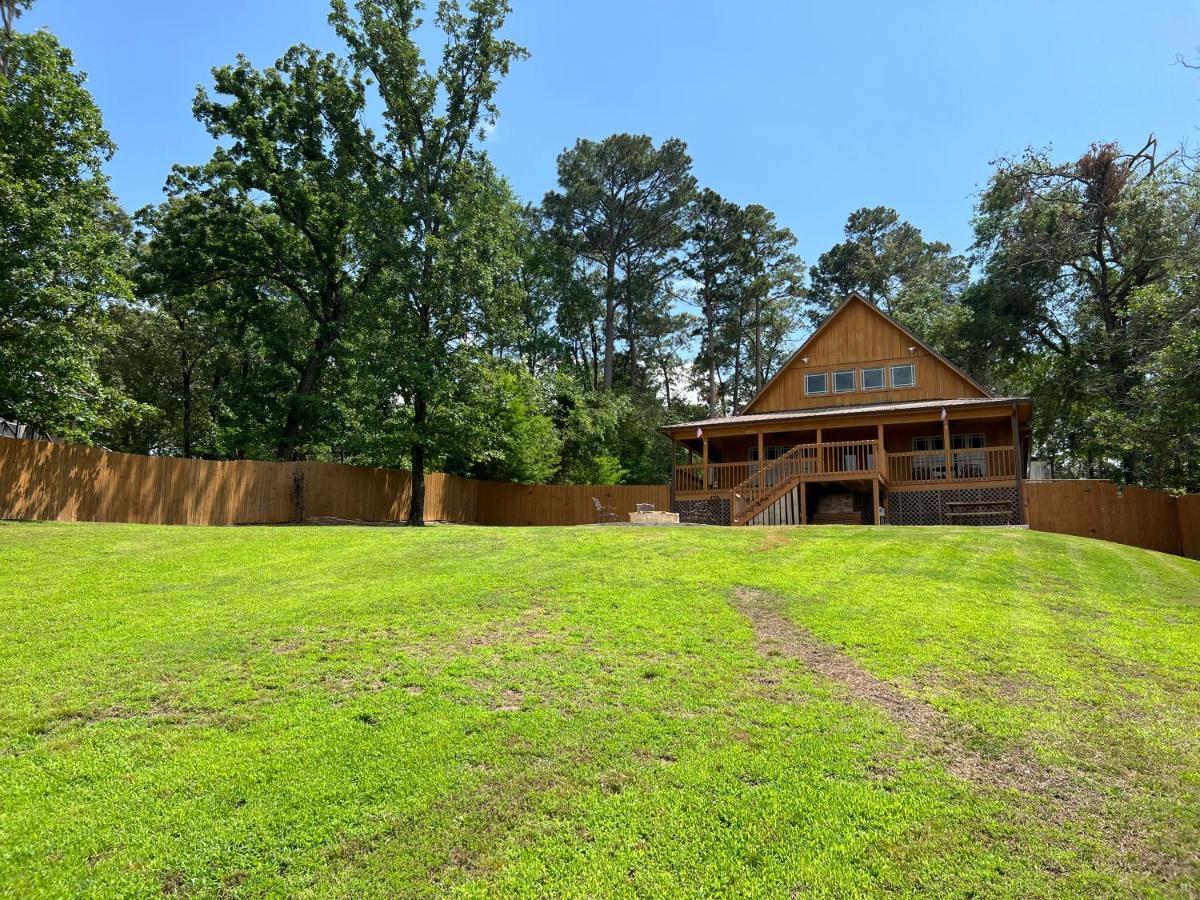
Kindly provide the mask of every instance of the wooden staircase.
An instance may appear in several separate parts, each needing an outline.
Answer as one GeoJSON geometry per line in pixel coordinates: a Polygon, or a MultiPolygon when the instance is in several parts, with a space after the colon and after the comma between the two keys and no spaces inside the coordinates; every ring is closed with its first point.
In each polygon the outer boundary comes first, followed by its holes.
{"type": "Polygon", "coordinates": [[[731,525],[760,524],[753,521],[800,485],[802,475],[811,472],[815,457],[815,450],[810,445],[798,445],[761,468],[731,490],[731,525]]]}
{"type": "MultiPolygon", "coordinates": [[[[793,503],[791,498],[802,499],[803,484],[808,480],[833,481],[882,479],[887,468],[886,457],[876,441],[861,440],[797,445],[775,460],[764,465],[730,490],[730,512],[732,525],[803,524],[800,504],[793,503]]],[[[843,500],[834,500],[835,508],[818,509],[813,521],[820,524],[860,524],[861,515],[843,500]]],[[[833,499],[839,495],[825,495],[833,499]]]]}

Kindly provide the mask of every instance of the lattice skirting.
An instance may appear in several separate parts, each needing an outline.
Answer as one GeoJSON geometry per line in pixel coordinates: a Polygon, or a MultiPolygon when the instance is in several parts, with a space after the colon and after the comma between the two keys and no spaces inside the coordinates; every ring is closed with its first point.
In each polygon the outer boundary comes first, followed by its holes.
{"type": "Polygon", "coordinates": [[[1010,488],[966,488],[951,490],[919,491],[898,491],[890,493],[888,499],[888,523],[896,525],[942,525],[946,524],[995,525],[1018,524],[1017,495],[1015,486],[1010,488]],[[948,502],[1006,502],[1011,504],[1012,513],[998,512],[992,515],[956,518],[946,516],[948,502]]]}
{"type": "Polygon", "coordinates": [[[730,526],[730,500],[714,497],[709,499],[695,500],[675,500],[672,511],[679,513],[680,521],[684,523],[718,525],[730,526]]]}

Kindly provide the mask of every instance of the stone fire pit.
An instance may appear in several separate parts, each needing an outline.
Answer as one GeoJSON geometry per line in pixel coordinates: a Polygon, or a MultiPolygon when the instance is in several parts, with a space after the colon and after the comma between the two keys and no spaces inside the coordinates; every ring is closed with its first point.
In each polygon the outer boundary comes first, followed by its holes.
{"type": "Polygon", "coordinates": [[[629,520],[631,524],[648,525],[679,525],[679,514],[672,512],[639,509],[638,511],[629,513],[629,520]]]}

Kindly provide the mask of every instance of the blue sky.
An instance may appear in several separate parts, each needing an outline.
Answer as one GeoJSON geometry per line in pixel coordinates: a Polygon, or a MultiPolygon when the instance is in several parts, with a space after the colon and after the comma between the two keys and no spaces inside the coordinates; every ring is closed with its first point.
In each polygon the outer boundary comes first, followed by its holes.
{"type": "MultiPolygon", "coordinates": [[[[1060,158],[1075,158],[1096,139],[1138,144],[1152,131],[1168,146],[1192,139],[1200,120],[1200,76],[1173,64],[1177,52],[1193,57],[1200,42],[1200,5],[1193,0],[1164,0],[1143,6],[1111,2],[863,2],[851,4],[745,0],[515,0],[508,33],[532,52],[502,87],[500,124],[488,145],[493,158],[523,198],[536,201],[554,184],[555,156],[579,136],[599,138],[618,130],[686,140],[701,183],[740,203],[762,202],[796,233],[809,263],[838,239],[848,212],[865,205],[891,205],[931,237],[968,247],[973,196],[988,178],[990,160],[1030,145],[1053,145],[1060,158]]],[[[158,200],[171,163],[206,160],[212,142],[189,113],[196,85],[209,82],[209,69],[241,53],[266,66],[295,42],[336,49],[336,39],[326,24],[327,0],[110,0],[38,0],[20,27],[49,26],[75,53],[119,149],[109,169],[115,192],[129,209],[158,200]]]]}

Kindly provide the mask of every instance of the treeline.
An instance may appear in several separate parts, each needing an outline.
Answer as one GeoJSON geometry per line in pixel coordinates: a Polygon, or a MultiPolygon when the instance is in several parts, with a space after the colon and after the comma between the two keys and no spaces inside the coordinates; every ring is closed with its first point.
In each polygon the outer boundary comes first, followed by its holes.
{"type": "MultiPolygon", "coordinates": [[[[414,40],[421,4],[409,0],[333,1],[330,20],[346,49],[338,55],[299,45],[263,70],[243,58],[213,70],[212,88],[198,92],[192,111],[214,138],[210,161],[172,170],[163,204],[127,215],[111,196],[102,168],[114,149],[69,54],[50,34],[14,28],[23,0],[0,0],[0,414],[59,436],[134,452],[225,458],[310,458],[413,468],[416,484],[427,468],[500,480],[579,483],[662,482],[670,470],[671,445],[655,429],[668,420],[732,413],[744,406],[816,320],[856,289],[999,390],[1036,397],[1035,455],[1051,460],[1056,475],[1110,477],[1157,487],[1200,489],[1200,337],[1197,178],[1184,155],[1160,153],[1153,139],[1134,153],[1101,143],[1070,163],[1034,151],[998,162],[976,208],[974,247],[960,255],[881,206],[851,213],[842,240],[807,268],[790,233],[765,206],[736,204],[697,184],[684,142],[624,134],[579,142],[559,155],[556,186],[537,205],[523,205],[488,160],[483,141],[498,116],[495,91],[524,50],[501,35],[508,6],[499,0],[440,5],[434,18],[445,39],[441,59],[425,63],[414,40]]],[[[417,489],[412,520],[423,515],[417,489]]]]}

